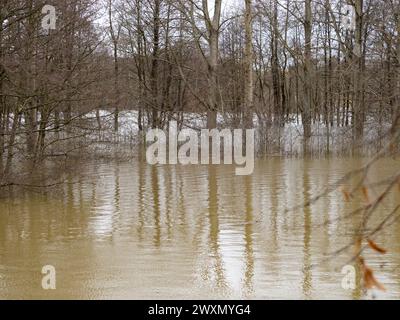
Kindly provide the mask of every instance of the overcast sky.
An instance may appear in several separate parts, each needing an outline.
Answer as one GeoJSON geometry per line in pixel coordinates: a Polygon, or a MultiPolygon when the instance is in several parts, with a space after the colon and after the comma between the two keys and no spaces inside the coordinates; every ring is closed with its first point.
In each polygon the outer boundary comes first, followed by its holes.
{"type": "MultiPolygon", "coordinates": [[[[222,5],[223,11],[228,11],[233,8],[240,6],[244,3],[244,0],[222,0],[222,5]]],[[[209,4],[210,11],[212,7],[213,9],[214,4],[214,0],[208,0],[209,4]]]]}

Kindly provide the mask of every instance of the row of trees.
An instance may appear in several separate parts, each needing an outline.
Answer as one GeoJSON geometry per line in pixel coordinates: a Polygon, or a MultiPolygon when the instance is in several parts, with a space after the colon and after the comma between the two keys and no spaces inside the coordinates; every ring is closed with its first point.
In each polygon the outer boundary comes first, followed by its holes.
{"type": "Polygon", "coordinates": [[[294,123],[301,124],[305,152],[311,152],[315,125],[323,126],[327,152],[333,146],[331,139],[338,128],[346,128],[354,146],[362,146],[363,138],[374,126],[383,138],[386,127],[398,128],[400,97],[400,0],[245,0],[236,7],[222,0],[105,0],[101,2],[92,0],[1,0],[0,15],[0,176],[7,177],[15,159],[26,158],[38,162],[49,156],[67,155],[84,145],[78,142],[95,131],[109,129],[118,133],[121,110],[137,110],[137,130],[142,131],[149,127],[166,127],[171,119],[178,120],[180,126],[185,126],[184,113],[206,114],[208,129],[219,126],[218,113],[223,117],[225,126],[260,127],[266,150],[279,146],[282,129],[294,123]],[[57,16],[56,29],[47,31],[42,28],[43,8],[47,4],[55,6],[57,16]],[[102,108],[112,112],[106,119],[102,117],[102,108]]]}
{"type": "Polygon", "coordinates": [[[263,0],[243,1],[242,7],[222,12],[222,0],[212,1],[213,7],[209,7],[211,1],[150,1],[142,0],[129,6],[125,1],[110,3],[110,30],[119,29],[118,45],[113,39],[115,57],[123,59],[130,65],[132,59],[138,61],[131,74],[132,86],[142,88],[139,93],[140,106],[147,110],[152,110],[150,125],[154,127],[163,126],[170,115],[185,111],[207,112],[207,122],[209,129],[217,126],[217,113],[228,113],[233,119],[232,125],[253,126],[253,111],[258,117],[258,124],[263,123],[267,128],[283,127],[297,116],[303,126],[304,144],[306,148],[313,133],[312,127],[315,122],[325,124],[328,152],[330,144],[330,128],[347,127],[351,129],[354,145],[362,144],[366,124],[395,124],[399,107],[399,1],[352,1],[267,1],[263,0]]]}
{"type": "Polygon", "coordinates": [[[14,1],[2,0],[0,8],[0,167],[0,177],[7,178],[13,165],[21,160],[31,160],[38,162],[49,156],[57,156],[61,154],[52,154],[52,146],[64,142],[62,151],[65,155],[74,145],[66,142],[77,138],[77,133],[72,131],[72,126],[85,125],[79,122],[83,115],[95,108],[96,98],[100,95],[97,67],[109,58],[98,49],[101,44],[101,38],[93,23],[94,13],[93,0],[59,1],[55,3],[58,16],[56,30],[47,30],[42,27],[44,1],[14,1]]]}

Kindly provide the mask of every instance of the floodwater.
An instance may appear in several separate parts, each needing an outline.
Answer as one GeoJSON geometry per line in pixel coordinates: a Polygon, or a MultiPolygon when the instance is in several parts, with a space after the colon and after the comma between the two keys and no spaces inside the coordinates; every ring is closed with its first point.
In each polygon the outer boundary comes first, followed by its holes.
{"type": "MultiPolygon", "coordinates": [[[[358,299],[371,298],[373,294],[364,292],[357,272],[355,289],[343,289],[342,266],[352,263],[353,249],[337,255],[331,254],[353,241],[360,222],[359,216],[348,214],[366,203],[365,195],[358,194],[347,202],[341,189],[354,187],[358,180],[354,178],[310,207],[287,210],[306,202],[323,191],[326,186],[339,180],[343,175],[366,162],[362,159],[288,159],[276,157],[257,161],[253,175],[246,177],[235,176],[235,166],[151,166],[139,160],[121,164],[110,162],[89,163],[66,175],[66,183],[63,187],[43,193],[35,191],[15,191],[0,199],[0,299],[242,299],[358,299]],[[41,268],[46,265],[53,265],[56,271],[56,290],[43,290],[41,268]],[[82,178],[77,180],[78,170],[82,178]]],[[[381,231],[374,241],[389,251],[384,256],[367,248],[364,255],[367,264],[374,270],[376,278],[386,287],[386,292],[375,292],[376,298],[400,299],[400,223],[395,223],[381,231]]],[[[400,160],[384,159],[373,166],[367,178],[370,184],[391,176],[400,169],[400,160]]],[[[400,203],[400,191],[396,188],[373,215],[368,227],[372,230],[400,203]]],[[[369,191],[369,198],[375,198],[384,186],[376,186],[369,191]]]]}

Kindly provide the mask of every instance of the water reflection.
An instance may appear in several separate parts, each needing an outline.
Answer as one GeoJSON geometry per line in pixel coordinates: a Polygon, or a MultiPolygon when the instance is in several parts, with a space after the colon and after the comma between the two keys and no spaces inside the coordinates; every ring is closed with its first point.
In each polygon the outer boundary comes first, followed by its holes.
{"type": "MultiPolygon", "coordinates": [[[[286,209],[308,201],[325,187],[349,171],[359,167],[363,161],[355,159],[295,160],[275,158],[258,161],[253,176],[235,177],[233,166],[149,166],[145,162],[90,164],[81,169],[87,175],[76,184],[76,176],[71,174],[62,189],[48,193],[18,192],[0,200],[0,298],[177,298],[287,298],[291,299],[334,298],[364,298],[360,285],[353,292],[341,289],[341,268],[349,256],[326,259],[328,253],[333,252],[353,239],[360,218],[352,216],[345,220],[339,219],[362,204],[362,197],[346,204],[340,191],[330,194],[312,206],[292,211],[286,209]],[[41,289],[41,266],[52,263],[57,269],[57,290],[50,292],[41,289]],[[333,223],[323,225],[328,220],[333,223]]],[[[388,290],[384,297],[400,299],[400,277],[398,272],[400,260],[400,225],[396,224],[383,232],[379,239],[390,251],[385,257],[368,254],[367,259],[388,290]]],[[[398,161],[387,159],[382,161],[377,169],[371,171],[368,181],[375,181],[391,174],[400,167],[398,161]]],[[[398,203],[398,194],[392,194],[374,216],[374,223],[398,203]]]]}
{"type": "MultiPolygon", "coordinates": [[[[304,248],[303,253],[304,257],[303,264],[303,293],[306,299],[311,298],[312,282],[311,263],[311,245],[312,223],[312,215],[310,206],[306,206],[303,213],[304,215],[304,248]]],[[[311,199],[310,196],[310,190],[309,185],[310,183],[309,178],[310,170],[308,162],[304,162],[303,187],[304,199],[303,203],[309,203],[311,199]]]]}
{"type": "Polygon", "coordinates": [[[244,281],[243,286],[245,290],[246,296],[251,296],[253,293],[254,260],[253,239],[253,202],[252,196],[253,192],[252,187],[252,177],[245,177],[245,201],[246,207],[245,228],[244,232],[245,250],[245,263],[246,265],[244,275],[244,281]]]}

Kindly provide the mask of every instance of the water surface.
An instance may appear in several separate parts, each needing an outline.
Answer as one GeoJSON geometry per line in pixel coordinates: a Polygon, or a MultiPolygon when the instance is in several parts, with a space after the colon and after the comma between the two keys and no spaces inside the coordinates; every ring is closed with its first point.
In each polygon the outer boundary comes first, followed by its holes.
{"type": "MultiPolygon", "coordinates": [[[[16,191],[0,199],[0,299],[44,298],[65,299],[207,299],[211,298],[236,299],[361,299],[366,297],[358,281],[356,290],[345,291],[341,286],[342,278],[341,269],[352,256],[352,251],[333,257],[327,255],[352,241],[360,219],[354,216],[344,219],[345,215],[365,203],[362,194],[347,203],[340,189],[328,195],[309,208],[301,208],[291,211],[285,210],[306,202],[348,172],[361,166],[365,161],[361,159],[332,159],[298,160],[278,158],[257,160],[254,175],[246,177],[235,176],[235,166],[150,166],[136,159],[128,163],[91,163],[79,168],[82,178],[77,182],[77,172],[67,174],[65,187],[46,192],[16,191]],[[52,264],[57,270],[57,290],[46,291],[41,288],[41,267],[52,264]]],[[[368,250],[364,256],[388,291],[377,297],[400,299],[400,224],[395,224],[382,232],[375,240],[389,250],[387,254],[381,256],[368,250]]],[[[368,179],[371,183],[389,176],[399,170],[399,160],[384,159],[371,169],[368,179]]],[[[400,194],[394,191],[373,216],[371,227],[377,225],[400,201],[400,194]]],[[[370,193],[371,198],[379,192],[378,188],[370,193]]],[[[348,188],[356,181],[348,181],[348,188]]]]}

